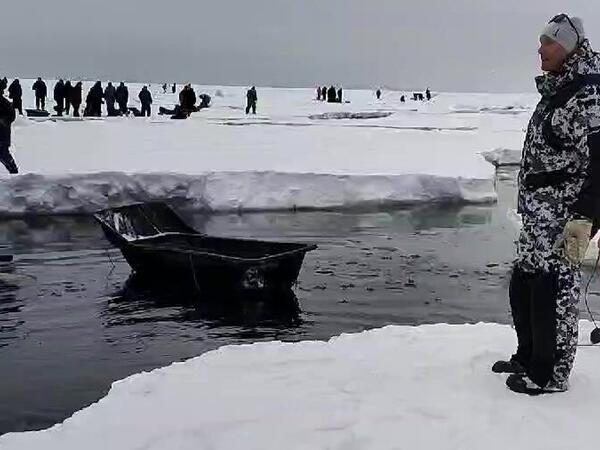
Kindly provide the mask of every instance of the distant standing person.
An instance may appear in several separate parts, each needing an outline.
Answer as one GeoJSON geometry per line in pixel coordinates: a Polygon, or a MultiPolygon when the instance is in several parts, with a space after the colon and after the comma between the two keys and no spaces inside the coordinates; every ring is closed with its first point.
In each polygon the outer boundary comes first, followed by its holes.
{"type": "Polygon", "coordinates": [[[124,115],[126,115],[128,111],[128,105],[129,93],[127,88],[124,82],[121,82],[119,86],[117,87],[116,92],[116,100],[119,106],[120,111],[124,115]]]}
{"type": "Polygon", "coordinates": [[[326,86],[323,86],[321,90],[321,99],[322,101],[326,101],[327,99],[327,93],[328,91],[326,86]]]}
{"type": "Polygon", "coordinates": [[[176,92],[176,83],[173,83],[172,88],[172,93],[175,94],[176,92]]]}
{"type": "Polygon", "coordinates": [[[322,93],[320,85],[318,88],[317,86],[317,100],[320,101],[321,101],[322,97],[321,93],[322,93]]]}
{"type": "Polygon", "coordinates": [[[163,92],[163,94],[166,94],[167,92],[167,85],[165,82],[162,86],[163,92]]]}
{"type": "Polygon", "coordinates": [[[400,99],[401,104],[402,103],[405,103],[406,101],[405,95],[402,95],[400,99]]]}
{"type": "Polygon", "coordinates": [[[255,86],[254,86],[247,91],[247,99],[246,114],[249,114],[252,109],[252,114],[256,114],[257,102],[257,92],[255,86]]]}
{"type": "Polygon", "coordinates": [[[151,117],[151,111],[152,97],[150,92],[145,85],[140,92],[138,96],[141,103],[141,112],[142,116],[146,116],[151,117]]]}
{"type": "Polygon", "coordinates": [[[190,84],[184,86],[184,87],[180,93],[179,97],[180,101],[180,109],[187,115],[191,114],[192,112],[197,111],[196,107],[197,97],[193,89],[190,84]]]}
{"type": "Polygon", "coordinates": [[[104,97],[106,102],[107,108],[107,114],[109,117],[113,117],[117,115],[117,110],[115,109],[116,95],[116,90],[112,83],[113,82],[109,82],[104,92],[104,97]]]}
{"type": "Polygon", "coordinates": [[[430,90],[428,87],[426,90],[426,98],[429,102],[430,101],[432,97],[431,94],[430,90]]]}
{"type": "Polygon", "coordinates": [[[11,84],[8,89],[9,97],[12,101],[13,107],[16,110],[18,110],[20,115],[23,115],[22,102],[22,88],[19,79],[15,79],[11,84]]]}
{"type": "Polygon", "coordinates": [[[36,109],[41,110],[45,110],[45,102],[47,95],[47,87],[44,81],[39,76],[35,83],[33,84],[32,89],[35,93],[36,101],[36,109]]]}
{"type": "Polygon", "coordinates": [[[55,110],[58,116],[62,116],[64,111],[65,89],[64,82],[61,78],[55,85],[54,90],[54,99],[56,103],[55,110]]]}
{"type": "Polygon", "coordinates": [[[65,112],[68,116],[70,114],[71,102],[71,92],[73,88],[69,79],[65,83],[64,91],[65,97],[65,112]]]}
{"type": "Polygon", "coordinates": [[[70,102],[72,106],[73,110],[73,117],[79,117],[80,115],[79,111],[82,101],[82,82],[78,82],[77,84],[70,89],[70,95],[69,93],[70,102]]]}
{"type": "Polygon", "coordinates": [[[10,174],[18,174],[18,168],[10,152],[11,138],[11,127],[16,117],[15,109],[10,101],[4,97],[4,91],[8,85],[5,79],[0,80],[0,160],[7,169],[10,174]]]}
{"type": "Polygon", "coordinates": [[[376,94],[377,100],[380,100],[381,98],[382,93],[380,89],[377,89],[376,94]]]}
{"type": "Polygon", "coordinates": [[[334,86],[331,86],[327,91],[327,102],[332,103],[338,102],[337,101],[337,97],[336,90],[334,86]]]}
{"type": "Polygon", "coordinates": [[[100,81],[97,81],[88,93],[86,100],[86,108],[84,112],[84,116],[88,116],[101,117],[102,113],[102,106],[103,91],[102,86],[100,81]]]}
{"type": "Polygon", "coordinates": [[[343,91],[341,87],[337,90],[337,102],[339,103],[343,103],[343,91]]]}

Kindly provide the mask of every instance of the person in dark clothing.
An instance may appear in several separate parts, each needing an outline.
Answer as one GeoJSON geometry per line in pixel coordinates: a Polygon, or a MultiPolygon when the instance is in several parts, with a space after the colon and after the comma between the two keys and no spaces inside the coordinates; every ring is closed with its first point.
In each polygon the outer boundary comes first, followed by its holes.
{"type": "Polygon", "coordinates": [[[430,101],[432,97],[431,94],[430,90],[428,87],[426,90],[426,98],[429,102],[430,101]]]}
{"type": "Polygon", "coordinates": [[[201,100],[201,102],[198,108],[198,109],[202,109],[207,108],[209,107],[212,99],[210,95],[206,94],[201,94],[197,97],[201,100]]]}
{"type": "Polygon", "coordinates": [[[22,88],[18,79],[14,79],[8,89],[9,97],[12,101],[13,107],[16,110],[18,110],[20,115],[23,115],[22,102],[22,88]]]}
{"type": "Polygon", "coordinates": [[[172,88],[172,93],[175,94],[176,92],[176,85],[177,84],[173,83],[172,88]]]}
{"type": "Polygon", "coordinates": [[[141,110],[142,116],[146,116],[151,117],[151,105],[153,100],[150,92],[145,85],[140,92],[138,96],[141,103],[141,110]]]}
{"type": "Polygon", "coordinates": [[[70,80],[66,80],[64,87],[65,101],[65,112],[68,116],[70,114],[71,102],[71,91],[73,87],[72,86],[70,80]]]}
{"type": "Polygon", "coordinates": [[[78,82],[77,84],[70,89],[69,97],[70,103],[73,109],[73,117],[79,117],[79,109],[82,102],[82,82],[78,82]]]}
{"type": "Polygon", "coordinates": [[[124,83],[125,82],[121,82],[119,86],[117,87],[116,92],[116,100],[119,106],[120,111],[124,115],[126,115],[128,111],[128,107],[127,109],[129,94],[128,89],[124,83]]]}
{"type": "Polygon", "coordinates": [[[35,91],[36,103],[36,109],[41,110],[45,110],[45,100],[47,96],[47,87],[44,81],[39,77],[33,85],[31,89],[35,91]]]}
{"type": "Polygon", "coordinates": [[[401,104],[402,103],[405,103],[406,99],[404,95],[402,95],[400,99],[401,104]]]}
{"type": "Polygon", "coordinates": [[[336,90],[334,86],[331,86],[327,91],[327,100],[329,103],[333,103],[337,102],[337,95],[336,90]]]}
{"type": "Polygon", "coordinates": [[[54,88],[54,99],[56,103],[55,110],[58,116],[62,116],[64,109],[65,91],[65,87],[64,82],[61,78],[56,84],[54,88]]]}
{"type": "Polygon", "coordinates": [[[17,174],[18,170],[17,166],[9,150],[11,143],[11,126],[16,117],[15,109],[10,101],[4,97],[4,91],[7,86],[7,81],[4,79],[0,81],[0,159],[10,174],[17,174]]]}
{"type": "Polygon", "coordinates": [[[88,93],[86,100],[86,108],[84,112],[84,116],[88,116],[101,117],[102,110],[102,106],[103,91],[102,86],[100,81],[97,81],[88,93]]]}
{"type": "Polygon", "coordinates": [[[377,89],[376,93],[376,97],[378,101],[379,100],[381,99],[381,95],[382,95],[381,89],[377,89]]]}
{"type": "Polygon", "coordinates": [[[320,86],[318,87],[317,88],[317,100],[320,101],[321,101],[322,97],[322,91],[320,86]]]}
{"type": "Polygon", "coordinates": [[[252,114],[256,114],[257,102],[257,92],[255,87],[254,86],[248,90],[247,93],[247,99],[246,114],[249,114],[252,109],[252,114]]]}
{"type": "Polygon", "coordinates": [[[109,82],[104,92],[104,97],[106,102],[107,108],[107,114],[110,118],[118,115],[116,108],[115,110],[116,94],[116,90],[112,83],[113,82],[109,82]]]}
{"type": "Polygon", "coordinates": [[[166,94],[167,92],[167,85],[165,82],[162,86],[163,90],[163,94],[166,94]]]}
{"type": "Polygon", "coordinates": [[[327,99],[327,93],[328,91],[326,86],[323,86],[321,92],[321,97],[322,101],[326,101],[327,99]]]}
{"type": "Polygon", "coordinates": [[[339,103],[343,103],[343,91],[341,87],[337,90],[337,102],[339,103]]]}
{"type": "Polygon", "coordinates": [[[197,111],[196,106],[197,98],[195,92],[189,84],[184,86],[184,87],[180,93],[179,97],[180,103],[180,109],[183,113],[188,115],[195,111],[197,111]]]}

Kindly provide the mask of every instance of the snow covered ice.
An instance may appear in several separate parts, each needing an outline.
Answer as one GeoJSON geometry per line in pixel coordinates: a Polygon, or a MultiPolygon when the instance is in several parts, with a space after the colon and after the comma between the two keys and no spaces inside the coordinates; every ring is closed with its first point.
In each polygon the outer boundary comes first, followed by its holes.
{"type": "MultiPolygon", "coordinates": [[[[527,117],[525,106],[535,103],[535,96],[519,95],[441,94],[430,103],[413,102],[399,103],[400,93],[386,92],[382,101],[377,101],[371,91],[346,91],[347,104],[330,104],[315,101],[313,89],[281,89],[259,88],[259,110],[256,116],[246,116],[243,110],[245,89],[241,87],[195,86],[197,93],[205,92],[213,96],[213,107],[195,114],[188,121],[174,121],[165,116],[155,115],[151,118],[104,118],[100,120],[44,119],[18,118],[13,131],[13,151],[22,175],[16,177],[0,174],[0,215],[86,213],[128,202],[171,199],[190,209],[217,211],[353,208],[357,207],[429,202],[493,202],[496,198],[493,183],[494,169],[480,153],[495,147],[520,148],[527,117]],[[480,109],[472,113],[455,113],[455,105],[466,99],[480,109]],[[511,115],[495,114],[497,108],[512,111],[511,115]]],[[[178,97],[153,86],[154,112],[161,106],[172,107],[178,97]]],[[[29,80],[23,82],[25,106],[34,104],[29,80]]],[[[135,100],[141,85],[130,84],[130,97],[135,100]]]]}
{"type": "MultiPolygon", "coordinates": [[[[511,353],[517,343],[511,327],[494,324],[457,325],[438,324],[416,327],[396,326],[333,338],[329,342],[269,343],[224,347],[188,361],[127,378],[114,384],[106,397],[48,430],[4,435],[0,439],[2,450],[55,450],[208,449],[287,450],[304,449],[480,449],[578,449],[593,446],[595,425],[600,410],[597,377],[600,366],[596,348],[583,347],[579,349],[572,380],[572,388],[566,393],[534,398],[513,393],[504,386],[505,376],[490,373],[490,363],[511,353]]],[[[587,338],[592,325],[582,321],[581,336],[587,338]]]]}

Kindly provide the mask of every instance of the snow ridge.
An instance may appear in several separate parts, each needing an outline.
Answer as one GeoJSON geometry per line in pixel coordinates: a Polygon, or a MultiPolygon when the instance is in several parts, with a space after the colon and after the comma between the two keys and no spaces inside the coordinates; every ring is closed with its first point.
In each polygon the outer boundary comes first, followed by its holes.
{"type": "Polygon", "coordinates": [[[312,209],[346,209],[432,202],[451,203],[490,203],[497,199],[492,179],[473,179],[412,174],[390,175],[344,175],[263,171],[241,172],[209,172],[197,175],[166,173],[132,174],[108,172],[74,175],[44,175],[32,174],[0,179],[0,216],[72,214],[86,214],[105,208],[142,201],[168,201],[183,209],[213,212],[312,209]]]}

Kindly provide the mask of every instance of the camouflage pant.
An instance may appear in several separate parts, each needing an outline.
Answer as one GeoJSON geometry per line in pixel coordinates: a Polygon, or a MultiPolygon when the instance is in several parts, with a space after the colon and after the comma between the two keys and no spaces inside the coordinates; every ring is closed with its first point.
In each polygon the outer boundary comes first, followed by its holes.
{"type": "Polygon", "coordinates": [[[529,377],[537,384],[543,387],[566,389],[576,353],[578,333],[578,304],[580,293],[581,272],[579,266],[572,265],[563,258],[560,242],[561,233],[568,217],[539,221],[524,217],[524,225],[517,244],[517,257],[510,288],[511,308],[519,342],[519,347],[515,356],[527,369],[529,377]]]}

